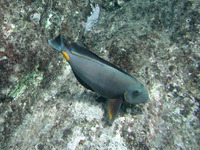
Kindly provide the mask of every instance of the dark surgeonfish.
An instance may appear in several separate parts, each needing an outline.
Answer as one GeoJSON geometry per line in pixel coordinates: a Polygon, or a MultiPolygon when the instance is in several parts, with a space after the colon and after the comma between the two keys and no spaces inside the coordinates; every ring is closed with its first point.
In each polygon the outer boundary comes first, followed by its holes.
{"type": "Polygon", "coordinates": [[[144,103],[148,101],[149,97],[148,92],[144,85],[135,78],[128,74],[123,71],[114,65],[105,60],[104,60],[85,48],[82,47],[74,43],[72,43],[67,46],[64,45],[61,35],[53,40],[48,40],[48,43],[55,49],[62,53],[65,58],[69,63],[78,81],[86,88],[99,94],[104,98],[108,99],[107,104],[107,110],[110,126],[114,120],[117,116],[121,106],[122,102],[124,101],[130,104],[144,103]]]}

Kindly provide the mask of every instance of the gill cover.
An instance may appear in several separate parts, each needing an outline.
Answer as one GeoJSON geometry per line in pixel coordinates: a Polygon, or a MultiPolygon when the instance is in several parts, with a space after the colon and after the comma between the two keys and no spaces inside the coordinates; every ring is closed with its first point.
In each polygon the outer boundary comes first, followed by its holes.
{"type": "Polygon", "coordinates": [[[126,91],[124,94],[124,100],[128,103],[133,104],[144,103],[148,101],[149,101],[149,97],[147,89],[143,86],[142,89],[134,89],[130,91],[126,91]]]}

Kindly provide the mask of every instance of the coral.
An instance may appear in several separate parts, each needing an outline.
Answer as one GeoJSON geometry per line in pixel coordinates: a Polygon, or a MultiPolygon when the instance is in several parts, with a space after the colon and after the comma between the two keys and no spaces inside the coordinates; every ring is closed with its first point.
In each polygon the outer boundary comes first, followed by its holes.
{"type": "Polygon", "coordinates": [[[17,82],[14,88],[15,89],[13,89],[9,92],[8,97],[10,97],[16,99],[24,93],[27,87],[31,88],[30,87],[30,85],[36,86],[37,87],[43,79],[43,73],[37,72],[37,70],[38,66],[36,66],[33,72],[31,72],[23,77],[18,81],[17,82]]]}
{"type": "Polygon", "coordinates": [[[94,7],[95,6],[93,6],[91,14],[87,19],[87,21],[85,25],[85,29],[84,34],[85,34],[89,31],[90,31],[93,25],[98,22],[100,12],[100,8],[98,4],[94,7]]]}

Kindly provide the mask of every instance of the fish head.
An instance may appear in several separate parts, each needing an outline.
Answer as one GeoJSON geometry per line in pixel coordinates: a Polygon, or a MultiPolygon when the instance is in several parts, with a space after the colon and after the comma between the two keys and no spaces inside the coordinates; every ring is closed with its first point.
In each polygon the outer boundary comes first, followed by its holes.
{"type": "Polygon", "coordinates": [[[130,90],[126,91],[124,94],[124,100],[128,103],[132,104],[145,103],[149,101],[149,96],[148,91],[144,85],[142,84],[141,84],[137,87],[130,87],[130,90]]]}

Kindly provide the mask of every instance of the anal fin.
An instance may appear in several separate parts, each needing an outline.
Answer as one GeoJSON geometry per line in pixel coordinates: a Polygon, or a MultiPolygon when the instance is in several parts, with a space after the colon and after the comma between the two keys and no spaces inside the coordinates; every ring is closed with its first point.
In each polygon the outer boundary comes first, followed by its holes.
{"type": "Polygon", "coordinates": [[[76,78],[79,82],[81,85],[90,90],[94,92],[94,90],[88,85],[77,75],[73,69],[72,70],[76,78]]]}

